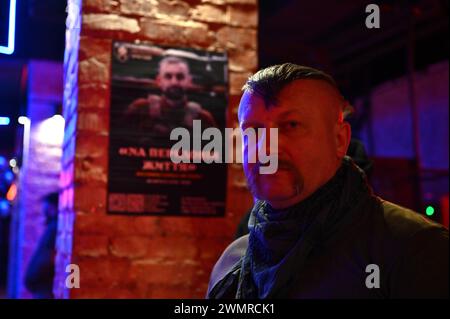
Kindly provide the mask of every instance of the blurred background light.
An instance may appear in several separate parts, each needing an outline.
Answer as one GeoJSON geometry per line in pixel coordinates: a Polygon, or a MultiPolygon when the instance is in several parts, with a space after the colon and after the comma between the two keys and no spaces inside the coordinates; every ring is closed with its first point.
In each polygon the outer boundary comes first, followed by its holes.
{"type": "Polygon", "coordinates": [[[427,216],[431,216],[434,215],[435,211],[434,207],[430,205],[426,207],[426,211],[425,211],[427,216]]]}
{"type": "Polygon", "coordinates": [[[6,171],[4,174],[4,176],[5,180],[9,183],[13,181],[14,177],[14,174],[10,171],[6,171]]]}
{"type": "Polygon", "coordinates": [[[9,125],[10,123],[10,118],[8,117],[0,117],[0,125],[9,125]]]}
{"type": "Polygon", "coordinates": [[[9,162],[10,167],[13,168],[17,166],[17,160],[14,158],[12,158],[9,162]]]}
{"type": "Polygon", "coordinates": [[[16,198],[17,192],[17,187],[15,183],[12,183],[6,195],[6,199],[11,202],[16,198]]]}
{"type": "Polygon", "coordinates": [[[18,119],[18,123],[24,125],[30,122],[29,118],[28,118],[25,116],[20,116],[18,119]]]}
{"type": "Polygon", "coordinates": [[[64,118],[60,115],[55,115],[49,118],[38,124],[37,133],[37,138],[40,142],[48,144],[56,145],[60,145],[62,143],[64,135],[64,126],[65,122],[64,118]]]}
{"type": "Polygon", "coordinates": [[[3,216],[8,214],[9,212],[9,202],[5,199],[0,199],[0,216],[3,216]]]}

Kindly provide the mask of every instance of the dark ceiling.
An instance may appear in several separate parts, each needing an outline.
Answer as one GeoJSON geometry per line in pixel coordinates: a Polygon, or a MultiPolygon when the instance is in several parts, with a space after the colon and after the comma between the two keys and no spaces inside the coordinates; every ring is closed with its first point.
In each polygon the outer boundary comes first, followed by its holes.
{"type": "Polygon", "coordinates": [[[322,69],[333,75],[347,96],[354,97],[363,94],[376,84],[403,75],[407,72],[407,52],[409,38],[412,42],[416,70],[435,62],[448,59],[449,46],[448,41],[449,26],[448,1],[436,0],[394,1],[329,0],[313,1],[290,0],[280,1],[260,0],[259,60],[261,68],[275,63],[292,62],[312,66],[322,69]],[[365,27],[365,20],[368,14],[365,10],[368,3],[377,3],[380,8],[381,29],[369,29],[365,27]]]}

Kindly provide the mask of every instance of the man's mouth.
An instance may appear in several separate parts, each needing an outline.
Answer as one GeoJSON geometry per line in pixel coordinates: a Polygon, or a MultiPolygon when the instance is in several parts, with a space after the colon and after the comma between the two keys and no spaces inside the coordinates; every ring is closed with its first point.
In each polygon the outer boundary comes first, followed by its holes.
{"type": "Polygon", "coordinates": [[[167,89],[164,93],[165,96],[169,99],[174,101],[178,101],[183,99],[185,94],[184,89],[179,86],[174,86],[167,88],[167,89]]]}

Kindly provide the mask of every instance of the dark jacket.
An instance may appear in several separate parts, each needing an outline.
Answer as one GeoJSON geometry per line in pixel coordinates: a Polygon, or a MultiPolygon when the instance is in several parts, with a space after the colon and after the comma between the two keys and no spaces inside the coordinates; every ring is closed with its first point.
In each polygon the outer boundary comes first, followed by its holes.
{"type": "MultiPolygon", "coordinates": [[[[340,219],[348,217],[350,221],[332,229],[328,237],[315,241],[305,259],[291,261],[292,277],[287,283],[285,298],[448,298],[448,263],[449,253],[448,230],[441,226],[410,210],[386,201],[376,196],[370,191],[359,194],[357,199],[345,200],[351,208],[344,211],[336,210],[340,219]],[[367,281],[374,272],[370,265],[376,265],[379,270],[379,288],[368,288],[367,281]]],[[[237,289],[242,282],[242,271],[245,259],[252,247],[254,251],[261,248],[254,244],[249,246],[249,234],[233,242],[223,253],[212,271],[207,298],[235,298],[237,289]]],[[[323,209],[328,209],[333,201],[328,204],[321,200],[310,207],[300,206],[293,210],[298,215],[311,211],[311,215],[320,214],[323,209]]],[[[350,186],[348,181],[339,196],[346,197],[357,191],[358,183],[353,181],[350,186]]],[[[256,279],[252,267],[249,271],[251,278],[256,279]]],[[[280,272],[274,277],[287,275],[280,272]]],[[[255,232],[251,228],[250,237],[255,232]]],[[[266,262],[270,266],[270,260],[266,262]]]]}

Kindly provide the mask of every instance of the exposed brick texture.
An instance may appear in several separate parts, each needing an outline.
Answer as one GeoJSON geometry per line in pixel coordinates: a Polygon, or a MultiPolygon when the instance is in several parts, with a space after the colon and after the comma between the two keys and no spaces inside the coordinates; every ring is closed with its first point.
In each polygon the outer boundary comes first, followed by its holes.
{"type": "Polygon", "coordinates": [[[230,165],[225,218],[203,218],[150,216],[144,217],[114,216],[106,214],[106,195],[107,179],[111,44],[113,39],[130,41],[140,40],[162,45],[168,45],[201,49],[227,51],[229,58],[230,99],[227,122],[229,128],[237,125],[236,110],[241,88],[247,77],[257,68],[257,0],[121,0],[84,0],[82,8],[79,0],[69,0],[68,29],[66,44],[64,109],[67,125],[64,145],[62,182],[66,199],[62,208],[58,232],[57,274],[54,289],[58,298],[204,298],[211,269],[222,251],[231,241],[240,218],[251,205],[252,198],[246,189],[242,168],[238,165],[230,165]],[[80,289],[65,289],[65,266],[69,263],[79,264],[81,276],[80,289]]]}

